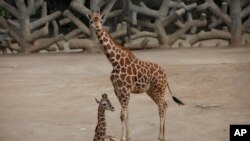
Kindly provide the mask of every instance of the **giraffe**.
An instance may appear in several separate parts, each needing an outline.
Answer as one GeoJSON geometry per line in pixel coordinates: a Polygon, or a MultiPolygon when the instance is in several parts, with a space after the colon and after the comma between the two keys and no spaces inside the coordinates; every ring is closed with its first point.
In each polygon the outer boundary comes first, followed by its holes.
{"type": "Polygon", "coordinates": [[[96,34],[103,49],[104,53],[109,61],[113,67],[110,78],[114,88],[114,92],[119,100],[121,107],[120,117],[122,126],[121,141],[129,141],[130,139],[129,133],[130,133],[128,121],[128,108],[130,96],[131,92],[137,94],[146,92],[149,97],[157,104],[159,112],[160,122],[160,129],[159,133],[158,140],[165,141],[165,136],[164,138],[165,130],[165,117],[166,113],[167,105],[165,98],[165,92],[167,87],[174,101],[179,105],[183,105],[185,104],[173,95],[169,87],[164,69],[155,63],[140,60],[128,49],[116,43],[111,36],[102,25],[102,20],[105,16],[100,14],[100,12],[93,11],[91,15],[88,15],[91,24],[95,30],[96,34]]]}
{"type": "Polygon", "coordinates": [[[105,114],[105,110],[115,111],[114,110],[114,108],[111,103],[109,99],[108,98],[107,94],[102,94],[102,99],[100,101],[96,99],[95,99],[98,104],[99,104],[98,109],[98,122],[96,126],[95,133],[93,141],[119,141],[113,137],[114,136],[108,135],[106,133],[106,127],[105,114]]]}

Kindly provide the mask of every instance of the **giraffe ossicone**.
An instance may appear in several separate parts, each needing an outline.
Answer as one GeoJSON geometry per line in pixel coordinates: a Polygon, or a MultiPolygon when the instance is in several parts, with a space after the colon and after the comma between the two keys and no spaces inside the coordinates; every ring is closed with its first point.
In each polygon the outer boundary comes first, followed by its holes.
{"type": "Polygon", "coordinates": [[[128,121],[128,106],[131,93],[141,93],[146,92],[158,106],[159,113],[160,119],[160,130],[158,139],[161,141],[165,141],[165,118],[167,106],[167,103],[165,99],[165,92],[167,87],[173,99],[176,103],[180,105],[185,105],[182,101],[172,95],[169,87],[164,69],[155,63],[140,60],[128,49],[116,43],[114,39],[111,36],[105,29],[102,24],[102,17],[100,12],[92,12],[92,14],[89,18],[90,22],[95,30],[96,34],[103,49],[104,53],[111,64],[113,68],[110,78],[114,88],[114,91],[120,103],[121,107],[121,111],[120,116],[122,124],[122,130],[121,141],[130,141],[130,133],[128,121]]]}

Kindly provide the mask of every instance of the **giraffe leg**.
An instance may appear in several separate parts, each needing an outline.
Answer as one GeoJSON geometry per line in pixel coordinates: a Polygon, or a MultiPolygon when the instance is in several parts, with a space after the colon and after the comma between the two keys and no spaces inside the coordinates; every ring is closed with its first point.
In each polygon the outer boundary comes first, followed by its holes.
{"type": "Polygon", "coordinates": [[[118,98],[121,105],[121,111],[120,115],[122,130],[121,141],[130,141],[130,135],[129,135],[130,133],[128,121],[129,121],[128,118],[129,120],[128,115],[128,105],[130,96],[129,92],[128,94],[120,94],[115,90],[116,95],[118,98]]]}
{"type": "Polygon", "coordinates": [[[160,121],[160,127],[158,139],[160,141],[165,141],[165,118],[167,106],[166,100],[165,102],[164,92],[160,92],[155,90],[150,89],[147,93],[154,101],[158,106],[160,121]]]}
{"type": "Polygon", "coordinates": [[[130,136],[129,135],[130,133],[128,121],[129,121],[128,118],[128,112],[127,108],[122,108],[120,118],[121,118],[122,126],[122,141],[130,141],[130,136]]]}
{"type": "Polygon", "coordinates": [[[165,135],[164,137],[165,133],[165,118],[167,105],[165,101],[165,100],[161,102],[158,104],[159,113],[160,121],[160,130],[158,140],[161,141],[165,141],[165,135]]]}

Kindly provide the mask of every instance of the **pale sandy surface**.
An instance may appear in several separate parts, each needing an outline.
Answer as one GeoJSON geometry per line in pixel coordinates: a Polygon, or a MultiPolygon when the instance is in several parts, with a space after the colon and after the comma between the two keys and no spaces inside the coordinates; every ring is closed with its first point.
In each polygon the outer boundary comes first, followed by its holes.
{"type": "MultiPolygon", "coordinates": [[[[0,56],[0,141],[92,141],[97,117],[97,105],[94,100],[95,96],[100,98],[100,94],[104,92],[108,93],[111,100],[116,109],[116,112],[107,112],[108,130],[109,133],[119,138],[120,134],[120,122],[119,118],[120,108],[118,101],[113,92],[109,77],[112,68],[103,54],[80,54],[73,53],[69,54],[52,54],[34,55],[26,56],[22,55],[16,56],[0,56]]],[[[136,51],[135,54],[140,58],[157,62],[162,66],[167,69],[168,78],[173,92],[187,104],[183,107],[179,107],[167,96],[169,102],[169,106],[166,119],[166,135],[167,141],[229,141],[229,124],[240,124],[246,123],[250,124],[250,48],[219,49],[211,48],[196,48],[194,49],[178,49],[146,51],[136,51]],[[201,108],[198,105],[212,108],[201,108]]],[[[130,120],[132,141],[156,141],[158,135],[159,121],[157,108],[153,101],[145,94],[140,95],[131,95],[130,108],[130,120]]]]}

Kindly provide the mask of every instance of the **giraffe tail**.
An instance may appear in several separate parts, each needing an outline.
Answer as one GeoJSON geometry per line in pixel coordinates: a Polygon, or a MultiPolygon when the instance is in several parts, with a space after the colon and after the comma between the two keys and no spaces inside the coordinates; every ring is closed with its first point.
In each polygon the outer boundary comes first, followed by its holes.
{"type": "Polygon", "coordinates": [[[169,84],[167,84],[169,91],[173,99],[179,106],[184,105],[185,105],[181,100],[174,96],[173,95],[169,86],[169,84]]]}
{"type": "Polygon", "coordinates": [[[176,97],[174,96],[172,96],[173,99],[179,106],[184,105],[185,105],[183,102],[176,97]]]}

